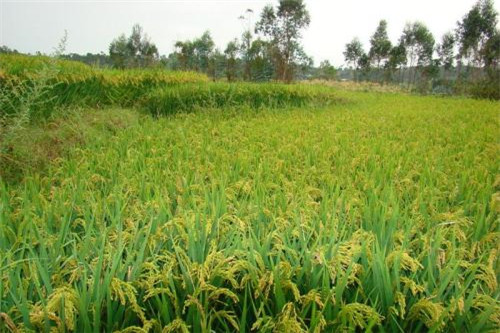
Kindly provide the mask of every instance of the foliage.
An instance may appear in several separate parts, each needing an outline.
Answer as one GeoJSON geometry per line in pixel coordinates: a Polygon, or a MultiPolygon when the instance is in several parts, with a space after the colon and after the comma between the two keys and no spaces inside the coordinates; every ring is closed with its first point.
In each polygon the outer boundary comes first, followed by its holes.
{"type": "Polygon", "coordinates": [[[132,28],[131,36],[127,37],[123,34],[111,42],[109,49],[109,54],[114,67],[122,69],[127,68],[150,67],[157,63],[159,57],[158,50],[155,44],[150,41],[149,37],[145,34],[143,34],[143,30],[141,26],[136,23],[132,28]]]}
{"type": "Polygon", "coordinates": [[[200,37],[195,39],[192,41],[178,41],[175,43],[176,51],[176,55],[180,64],[181,69],[199,71],[205,73],[209,73],[210,69],[209,66],[211,58],[214,52],[214,48],[215,44],[211,36],[209,31],[205,31],[200,37]]]}
{"type": "Polygon", "coordinates": [[[436,48],[439,59],[441,64],[446,71],[452,69],[454,62],[454,49],[456,41],[454,36],[450,31],[442,36],[442,41],[436,48]]]}
{"type": "Polygon", "coordinates": [[[497,83],[500,75],[500,32],[497,27],[498,19],[498,14],[495,9],[493,0],[478,0],[458,24],[454,34],[450,32],[444,34],[440,43],[436,45],[433,35],[423,23],[417,21],[406,25],[397,44],[391,48],[391,43],[387,36],[387,22],[382,20],[370,41],[371,47],[369,53],[365,53],[359,40],[355,39],[346,45],[344,53],[346,64],[354,68],[341,72],[341,77],[357,80],[377,81],[383,83],[396,83],[402,86],[406,86],[407,90],[422,93],[469,95],[479,98],[489,98],[494,99],[500,95],[500,87],[497,83]]]}
{"type": "Polygon", "coordinates": [[[328,60],[325,60],[320,63],[318,70],[318,74],[317,75],[319,79],[328,80],[332,80],[336,79],[337,69],[333,66],[332,66],[328,60]]]}
{"type": "Polygon", "coordinates": [[[256,31],[261,33],[267,38],[272,48],[272,59],[275,67],[276,79],[291,83],[294,77],[294,70],[296,66],[309,62],[308,58],[305,54],[300,45],[301,31],[310,24],[310,16],[303,0],[280,0],[277,9],[268,4],[263,10],[261,14],[260,19],[256,26],[256,31]]]}
{"type": "Polygon", "coordinates": [[[238,49],[239,49],[237,40],[234,40],[229,42],[225,50],[224,49],[224,53],[226,57],[226,75],[227,79],[229,82],[234,81],[237,75],[237,55],[238,49]]]}
{"type": "Polygon", "coordinates": [[[459,56],[469,61],[475,66],[479,66],[484,65],[489,53],[485,52],[488,41],[498,33],[497,27],[498,19],[498,14],[494,8],[493,0],[479,0],[463,18],[459,23],[456,31],[459,43],[459,56]]]}
{"type": "Polygon", "coordinates": [[[376,64],[377,68],[379,68],[384,65],[384,61],[388,59],[391,51],[392,45],[388,37],[387,32],[387,21],[381,20],[375,32],[370,39],[370,43],[371,45],[369,53],[370,59],[376,64]]]}
{"type": "MultiPolygon", "coordinates": [[[[346,63],[354,67],[355,73],[362,67],[363,63],[363,58],[366,56],[363,50],[363,47],[361,43],[358,38],[354,38],[351,42],[345,45],[344,55],[346,63]]],[[[357,78],[355,76],[355,81],[357,78]]]]}

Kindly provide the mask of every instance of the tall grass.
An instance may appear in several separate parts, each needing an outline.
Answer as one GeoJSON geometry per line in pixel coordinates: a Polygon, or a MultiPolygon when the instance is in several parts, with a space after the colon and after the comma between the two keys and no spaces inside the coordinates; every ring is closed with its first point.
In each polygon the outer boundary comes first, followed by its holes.
{"type": "Polygon", "coordinates": [[[136,332],[289,332],[382,331],[386,332],[455,331],[484,332],[498,330],[500,324],[498,296],[498,223],[500,183],[498,176],[498,105],[493,102],[378,94],[341,93],[358,102],[321,109],[270,110],[258,113],[241,110],[227,112],[179,114],[169,118],[147,119],[103,143],[92,143],[56,163],[44,177],[34,174],[17,187],[0,182],[0,320],[6,328],[37,331],[136,332]]]}

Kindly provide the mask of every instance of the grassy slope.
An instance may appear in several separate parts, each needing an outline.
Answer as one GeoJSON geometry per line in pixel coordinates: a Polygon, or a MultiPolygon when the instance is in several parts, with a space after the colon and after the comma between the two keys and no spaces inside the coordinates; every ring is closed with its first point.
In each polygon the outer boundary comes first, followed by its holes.
{"type": "Polygon", "coordinates": [[[498,103],[479,101],[384,94],[342,93],[356,102],[320,110],[309,109],[253,112],[244,110],[203,112],[158,119],[147,118],[103,142],[73,151],[70,157],[58,160],[45,176],[29,176],[21,186],[0,185],[0,300],[0,312],[5,312],[18,325],[52,325],[109,331],[134,326],[161,328],[179,317],[170,327],[186,325],[196,332],[210,327],[217,331],[231,330],[233,325],[244,331],[254,328],[295,331],[308,327],[330,331],[344,327],[381,325],[388,331],[412,331],[425,329],[466,330],[493,328],[499,325],[497,296],[498,208],[494,185],[498,167],[498,103]],[[48,312],[51,321],[44,319],[44,307],[48,312]]]}

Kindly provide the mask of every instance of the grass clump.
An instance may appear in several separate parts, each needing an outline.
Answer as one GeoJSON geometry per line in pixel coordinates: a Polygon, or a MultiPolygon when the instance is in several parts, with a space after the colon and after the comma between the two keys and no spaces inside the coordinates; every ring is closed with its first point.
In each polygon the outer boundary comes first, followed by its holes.
{"type": "Polygon", "coordinates": [[[167,115],[176,113],[180,111],[189,111],[206,108],[222,108],[247,107],[254,109],[269,109],[290,107],[317,106],[323,106],[337,103],[340,99],[328,88],[316,86],[270,84],[240,83],[236,84],[222,83],[211,83],[209,84],[186,84],[173,87],[159,89],[151,92],[145,99],[144,104],[148,111],[155,115],[167,115]]]}

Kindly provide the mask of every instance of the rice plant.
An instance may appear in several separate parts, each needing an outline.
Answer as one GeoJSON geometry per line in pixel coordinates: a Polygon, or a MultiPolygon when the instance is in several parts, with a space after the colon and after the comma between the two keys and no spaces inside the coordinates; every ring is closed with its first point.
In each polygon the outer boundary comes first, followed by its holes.
{"type": "Polygon", "coordinates": [[[310,105],[323,106],[341,102],[343,101],[336,95],[334,90],[320,86],[269,84],[241,83],[235,84],[219,83],[185,84],[154,90],[144,98],[143,106],[153,115],[168,115],[183,111],[192,111],[198,109],[214,108],[249,107],[253,109],[261,109],[312,106],[310,105]]]}
{"type": "MultiPolygon", "coordinates": [[[[262,102],[263,112],[255,112],[247,106],[268,92],[263,88],[245,86],[251,97],[238,92],[227,96],[228,86],[195,87],[205,94],[222,91],[223,99],[234,96],[245,101],[240,107],[207,112],[178,113],[168,117],[147,117],[104,141],[92,141],[55,162],[45,174],[31,173],[18,186],[0,181],[0,327],[6,331],[145,332],[308,332],[363,331],[402,332],[437,331],[495,331],[500,328],[498,274],[500,184],[498,157],[498,103],[472,100],[338,91],[334,95],[349,102],[319,107],[274,108],[262,102]]],[[[188,99],[190,86],[170,92],[188,99]]],[[[219,106],[216,101],[191,103],[203,107],[219,106]]],[[[168,92],[157,92],[160,106],[168,92]]],[[[225,99],[220,105],[231,106],[225,99]]]]}
{"type": "Polygon", "coordinates": [[[187,83],[205,82],[209,79],[203,74],[188,72],[173,72],[157,69],[131,70],[123,71],[93,68],[84,64],[72,61],[54,59],[50,57],[14,55],[0,55],[0,96],[7,96],[8,104],[0,97],[0,115],[19,113],[19,105],[24,100],[31,97],[30,90],[40,86],[40,82],[47,82],[43,90],[44,102],[38,105],[37,112],[40,118],[47,118],[56,107],[99,107],[112,105],[117,106],[135,106],[142,97],[155,88],[187,83]],[[50,78],[45,74],[48,68],[51,73],[50,78]]]}

